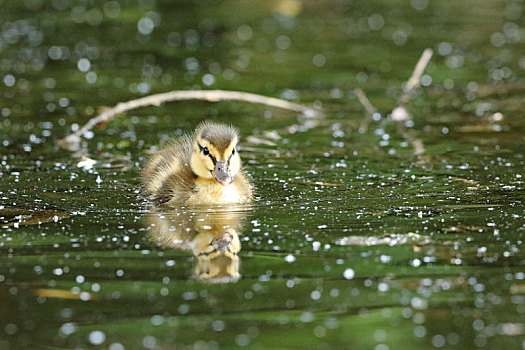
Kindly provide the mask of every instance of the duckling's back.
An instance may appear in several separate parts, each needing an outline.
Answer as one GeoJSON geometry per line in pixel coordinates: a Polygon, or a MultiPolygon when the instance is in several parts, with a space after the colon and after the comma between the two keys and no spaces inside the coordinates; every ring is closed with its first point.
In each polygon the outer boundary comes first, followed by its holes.
{"type": "Polygon", "coordinates": [[[169,202],[174,203],[181,204],[185,203],[192,194],[195,180],[197,177],[191,169],[190,163],[192,152],[192,137],[188,135],[184,135],[174,140],[170,145],[153,156],[150,160],[143,172],[140,194],[144,197],[158,204],[169,202]]]}

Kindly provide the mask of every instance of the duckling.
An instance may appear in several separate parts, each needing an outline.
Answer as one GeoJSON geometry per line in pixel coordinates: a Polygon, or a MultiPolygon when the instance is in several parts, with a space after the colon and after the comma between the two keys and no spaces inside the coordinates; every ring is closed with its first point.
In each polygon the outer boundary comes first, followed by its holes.
{"type": "Polygon", "coordinates": [[[252,202],[252,186],[247,176],[242,170],[241,158],[236,150],[239,137],[238,131],[231,126],[209,122],[202,122],[197,128],[193,135],[184,135],[173,140],[170,145],[153,156],[145,168],[142,178],[142,187],[140,192],[142,196],[158,204],[177,205],[183,204],[192,205],[237,204],[252,202]]]}
{"type": "Polygon", "coordinates": [[[241,249],[241,243],[239,237],[242,228],[245,212],[239,210],[239,206],[220,206],[211,211],[198,208],[171,208],[167,211],[163,210],[156,210],[146,214],[146,221],[150,237],[164,247],[193,252],[194,259],[193,278],[206,282],[217,283],[236,282],[240,277],[239,269],[240,263],[240,258],[238,254],[241,249]]]}

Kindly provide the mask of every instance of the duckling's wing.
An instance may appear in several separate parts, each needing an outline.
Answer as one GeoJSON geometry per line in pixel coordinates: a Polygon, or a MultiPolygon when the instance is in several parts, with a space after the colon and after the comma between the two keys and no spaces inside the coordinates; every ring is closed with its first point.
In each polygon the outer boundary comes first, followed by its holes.
{"type": "Polygon", "coordinates": [[[142,180],[143,185],[140,193],[143,196],[158,203],[165,203],[171,200],[178,202],[184,202],[189,196],[193,187],[192,185],[196,176],[191,169],[190,162],[192,150],[192,136],[185,135],[172,141],[170,145],[153,156],[147,165],[143,173],[142,180]]]}
{"type": "Polygon", "coordinates": [[[252,202],[254,194],[254,187],[248,177],[245,173],[241,171],[239,175],[238,185],[241,199],[240,202],[243,203],[248,203],[252,202]]]}

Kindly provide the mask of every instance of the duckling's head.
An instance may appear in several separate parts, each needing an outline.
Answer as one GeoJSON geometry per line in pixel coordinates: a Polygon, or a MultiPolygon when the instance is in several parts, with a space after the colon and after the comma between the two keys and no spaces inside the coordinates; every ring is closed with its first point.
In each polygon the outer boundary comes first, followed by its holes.
{"type": "Polygon", "coordinates": [[[236,151],[236,147],[238,140],[238,133],[236,129],[227,125],[208,122],[204,122],[197,127],[193,144],[193,151],[191,159],[191,167],[194,173],[201,178],[214,179],[221,184],[225,186],[231,184],[235,175],[240,171],[241,165],[240,157],[236,151]]]}

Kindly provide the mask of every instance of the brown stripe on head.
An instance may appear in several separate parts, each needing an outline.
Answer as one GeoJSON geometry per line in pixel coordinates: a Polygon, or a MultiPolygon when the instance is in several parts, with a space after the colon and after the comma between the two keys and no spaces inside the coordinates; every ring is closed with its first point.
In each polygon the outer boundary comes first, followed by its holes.
{"type": "Polygon", "coordinates": [[[205,122],[198,125],[197,132],[201,139],[208,141],[211,144],[222,154],[232,143],[236,143],[238,138],[238,131],[233,127],[228,125],[205,122]]]}

